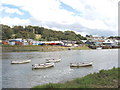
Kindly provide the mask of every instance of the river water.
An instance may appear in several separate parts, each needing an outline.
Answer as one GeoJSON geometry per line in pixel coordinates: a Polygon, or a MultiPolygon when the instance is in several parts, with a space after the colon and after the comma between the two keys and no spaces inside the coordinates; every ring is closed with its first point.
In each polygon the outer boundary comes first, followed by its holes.
{"type": "Polygon", "coordinates": [[[110,69],[114,67],[118,67],[118,50],[116,49],[106,49],[102,50],[72,50],[66,51],[48,52],[16,52],[2,53],[2,88],[30,88],[34,86],[49,83],[60,83],[65,82],[69,80],[71,80],[75,78],[82,77],[90,73],[97,72],[102,69],[110,69]],[[55,63],[55,67],[48,68],[46,69],[42,69],[32,70],[32,64],[42,63],[46,62],[45,58],[61,58],[62,60],[61,62],[55,63]],[[85,62],[90,62],[93,61],[93,66],[89,67],[74,68],[70,68],[70,63],[85,62]],[[11,61],[14,60],[27,60],[25,59],[30,59],[32,60],[31,63],[23,64],[11,64],[11,61]]]}

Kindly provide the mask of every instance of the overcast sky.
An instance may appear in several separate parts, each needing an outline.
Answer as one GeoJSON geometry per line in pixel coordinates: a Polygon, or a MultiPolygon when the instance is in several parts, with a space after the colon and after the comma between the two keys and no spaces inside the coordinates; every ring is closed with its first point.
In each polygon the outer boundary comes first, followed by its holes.
{"type": "Polygon", "coordinates": [[[56,30],[63,30],[61,31],[70,30],[77,32],[75,33],[80,33],[81,35],[92,34],[90,35],[103,36],[108,36],[117,35],[118,33],[118,1],[120,0],[1,0],[0,5],[1,8],[0,9],[1,14],[0,17],[0,22],[1,24],[5,24],[10,26],[17,25],[35,25],[42,26],[48,28],[50,28],[56,30]]]}

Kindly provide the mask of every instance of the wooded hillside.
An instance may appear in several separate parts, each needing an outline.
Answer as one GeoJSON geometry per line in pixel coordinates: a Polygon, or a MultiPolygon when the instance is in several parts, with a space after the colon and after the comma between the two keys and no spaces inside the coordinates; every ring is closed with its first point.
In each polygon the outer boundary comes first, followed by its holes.
{"type": "Polygon", "coordinates": [[[87,39],[79,34],[77,34],[73,31],[67,31],[61,32],[63,31],[56,31],[51,29],[43,28],[45,27],[33,26],[29,26],[31,25],[27,26],[23,27],[24,26],[15,26],[11,28],[10,26],[1,24],[2,30],[2,40],[12,39],[16,38],[31,39],[35,39],[36,41],[36,34],[37,36],[40,35],[42,36],[38,39],[37,37],[38,42],[39,41],[47,41],[62,40],[85,40],[87,39]]]}

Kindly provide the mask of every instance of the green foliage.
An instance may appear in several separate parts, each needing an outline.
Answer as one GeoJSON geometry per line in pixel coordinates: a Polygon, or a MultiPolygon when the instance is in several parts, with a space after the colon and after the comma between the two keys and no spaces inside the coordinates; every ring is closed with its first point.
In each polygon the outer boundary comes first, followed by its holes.
{"type": "Polygon", "coordinates": [[[72,50],[92,50],[87,46],[80,46],[72,48],[72,50]]]}
{"type": "Polygon", "coordinates": [[[83,42],[81,41],[77,41],[76,44],[83,44],[83,42]]]}
{"type": "Polygon", "coordinates": [[[13,31],[9,26],[5,25],[1,25],[2,27],[2,39],[5,40],[3,39],[8,39],[12,38],[13,31]]]}
{"type": "Polygon", "coordinates": [[[53,88],[57,88],[61,86],[60,84],[48,83],[50,84],[42,85],[41,87],[39,86],[33,87],[36,88],[47,88],[52,89],[53,88]]]}
{"type": "Polygon", "coordinates": [[[42,36],[40,40],[41,41],[49,41],[64,40],[72,40],[74,41],[79,40],[77,41],[82,40],[83,40],[87,39],[79,34],[74,33],[76,32],[70,31],[64,31],[66,32],[51,30],[52,29],[47,29],[43,27],[35,26],[29,26],[31,25],[27,26],[23,27],[24,26],[15,26],[12,28],[6,25],[0,25],[3,27],[2,30],[2,39],[4,40],[13,38],[17,38],[30,39],[28,38],[33,39],[35,39],[35,34],[40,34],[42,36]]]}
{"type": "Polygon", "coordinates": [[[23,26],[14,26],[12,29],[14,33],[19,33],[20,31],[24,31],[24,30],[23,26]]]}
{"type": "Polygon", "coordinates": [[[65,31],[64,34],[63,38],[64,37],[63,39],[68,40],[74,40],[72,41],[76,40],[80,40],[79,39],[75,33],[76,32],[70,31],[65,31]]]}
{"type": "Polygon", "coordinates": [[[81,40],[87,40],[87,38],[82,36],[79,34],[76,36],[81,40]]]}

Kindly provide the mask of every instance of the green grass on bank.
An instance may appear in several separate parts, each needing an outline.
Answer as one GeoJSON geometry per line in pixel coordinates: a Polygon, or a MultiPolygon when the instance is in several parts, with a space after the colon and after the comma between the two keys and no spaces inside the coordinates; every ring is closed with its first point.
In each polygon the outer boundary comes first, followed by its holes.
{"type": "Polygon", "coordinates": [[[86,46],[74,47],[75,48],[71,47],[57,46],[58,45],[53,46],[49,45],[2,45],[2,51],[5,52],[26,52],[30,51],[28,52],[36,51],[43,52],[56,51],[69,50],[69,49],[72,50],[89,50],[90,48],[86,46]]]}
{"type": "Polygon", "coordinates": [[[55,46],[49,45],[0,45],[3,47],[53,47],[55,46]]]}
{"type": "Polygon", "coordinates": [[[110,70],[102,70],[98,72],[100,73],[96,73],[90,74],[82,78],[78,78],[71,81],[67,81],[66,83],[51,83],[39,86],[36,86],[32,88],[33,90],[37,88],[52,88],[50,89],[55,88],[118,88],[119,85],[120,87],[120,83],[117,82],[120,81],[120,78],[119,80],[118,75],[120,76],[120,74],[118,74],[118,70],[119,72],[120,70],[120,68],[114,68],[110,70]]]}
{"type": "Polygon", "coordinates": [[[44,52],[55,51],[68,50],[68,48],[66,47],[61,46],[57,46],[43,45],[44,46],[38,45],[5,45],[3,46],[2,47],[2,51],[5,52],[29,52],[27,51],[31,52],[29,51],[35,51],[44,52]]]}
{"type": "Polygon", "coordinates": [[[77,47],[74,47],[73,50],[89,50],[91,49],[87,46],[81,46],[77,47]]]}

